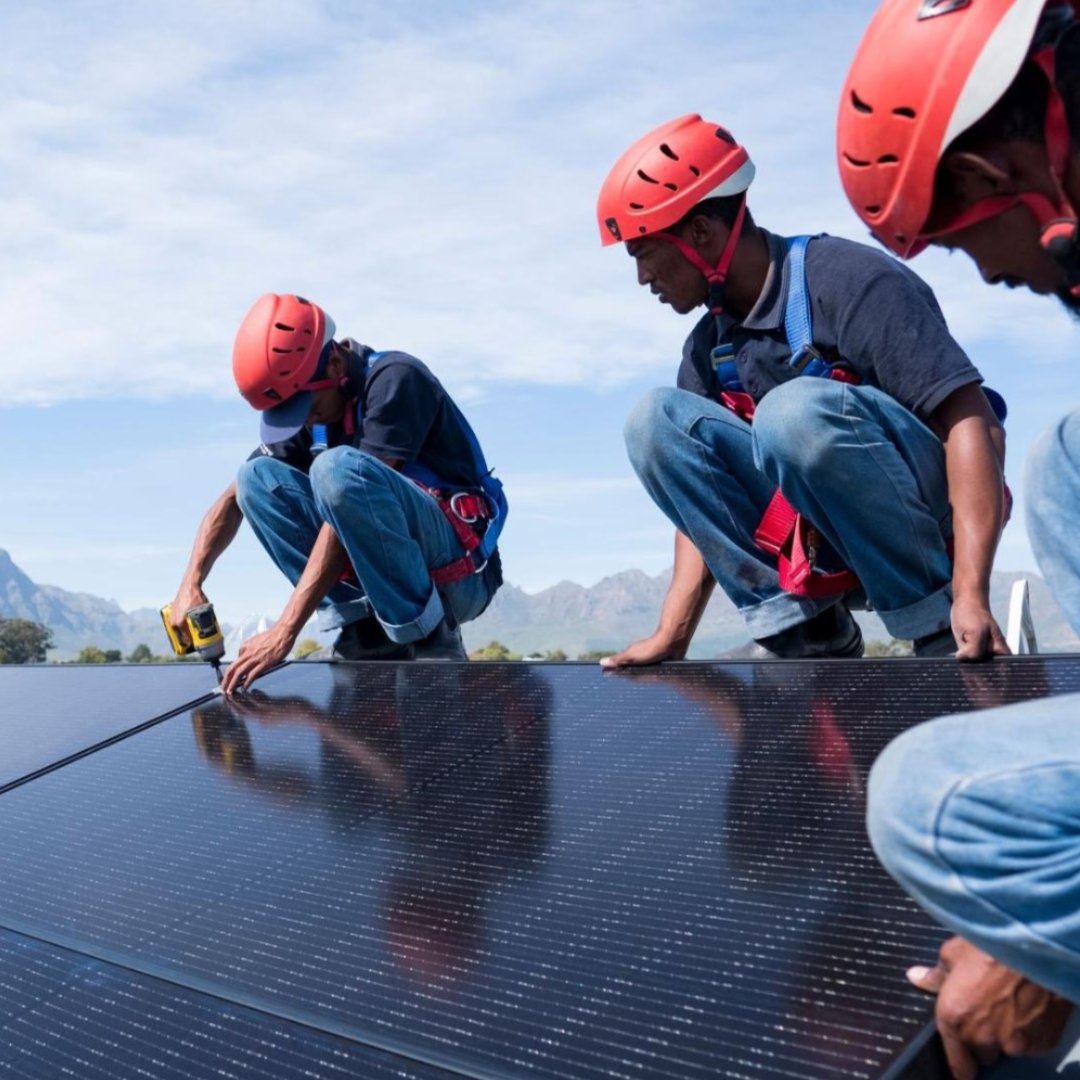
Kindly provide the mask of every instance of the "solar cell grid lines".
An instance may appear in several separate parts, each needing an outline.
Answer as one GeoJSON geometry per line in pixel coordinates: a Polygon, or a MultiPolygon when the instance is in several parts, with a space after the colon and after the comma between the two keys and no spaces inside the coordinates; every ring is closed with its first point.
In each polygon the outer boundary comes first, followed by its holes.
{"type": "Polygon", "coordinates": [[[292,665],[268,677],[246,701],[208,701],[0,796],[0,925],[193,993],[208,993],[259,1014],[463,1076],[517,1078],[877,1078],[930,1017],[930,1004],[902,978],[907,964],[929,959],[944,936],[879,869],[863,833],[864,783],[870,763],[891,736],[921,719],[1080,687],[1080,661],[1027,659],[967,669],[954,663],[684,664],[613,676],[582,665],[292,665]]]}
{"type": "Polygon", "coordinates": [[[427,1068],[154,979],[145,977],[13,934],[0,931],[0,1037],[0,1076],[51,1080],[64,1075],[86,1080],[111,1080],[125,1076],[151,1076],[158,1080],[200,1080],[211,1076],[224,1080],[309,1080],[313,1077],[340,1080],[361,1076],[370,1080],[452,1080],[450,1074],[427,1068]]]}
{"type": "Polygon", "coordinates": [[[212,692],[215,679],[205,664],[93,665],[92,666],[0,665],[0,734],[4,749],[0,759],[0,789],[60,760],[127,731],[151,719],[212,692]]]}

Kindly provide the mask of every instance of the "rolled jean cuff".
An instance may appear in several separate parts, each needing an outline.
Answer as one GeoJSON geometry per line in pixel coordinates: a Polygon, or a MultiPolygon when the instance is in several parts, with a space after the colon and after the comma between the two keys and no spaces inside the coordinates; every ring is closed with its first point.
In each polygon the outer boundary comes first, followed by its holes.
{"type": "Polygon", "coordinates": [[[427,636],[435,629],[445,616],[442,601],[437,590],[432,586],[431,595],[423,610],[417,618],[402,624],[390,624],[379,618],[380,623],[389,638],[394,642],[404,644],[419,640],[427,636]]]}
{"type": "Polygon", "coordinates": [[[878,615],[893,638],[911,640],[932,634],[950,627],[951,623],[952,593],[951,586],[945,586],[928,596],[906,607],[890,611],[877,610],[878,615]]]}
{"type": "Polygon", "coordinates": [[[807,621],[836,603],[839,598],[815,599],[800,597],[787,593],[782,593],[750,607],[740,609],[751,637],[757,641],[807,621]]]}
{"type": "Polygon", "coordinates": [[[332,603],[324,605],[318,610],[317,619],[318,628],[325,631],[337,629],[367,617],[371,614],[370,600],[363,596],[354,600],[336,604],[332,603]]]}

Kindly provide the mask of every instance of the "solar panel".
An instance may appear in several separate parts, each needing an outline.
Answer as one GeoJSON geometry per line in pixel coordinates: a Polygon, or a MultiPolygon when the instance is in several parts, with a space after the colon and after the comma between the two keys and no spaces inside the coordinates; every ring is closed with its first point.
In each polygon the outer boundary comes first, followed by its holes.
{"type": "Polygon", "coordinates": [[[0,758],[0,788],[204,695],[214,689],[215,679],[207,664],[141,665],[36,666],[0,665],[0,739],[4,748],[0,758]]]}
{"type": "Polygon", "coordinates": [[[931,959],[944,935],[884,875],[865,840],[863,790],[868,765],[893,734],[933,716],[1080,688],[1080,659],[1026,658],[980,666],[905,661],[670,666],[607,676],[591,665],[293,665],[268,677],[248,703],[205,703],[3,795],[0,805],[0,924],[234,1003],[469,1077],[878,1078],[930,1018],[932,1003],[905,983],[906,966],[931,959]]]}
{"type": "Polygon", "coordinates": [[[155,979],[144,977],[22,936],[0,931],[0,1075],[51,1080],[64,1075],[86,1080],[108,1080],[138,1076],[164,1080],[203,1080],[211,1076],[226,1080],[344,1080],[360,1076],[374,1080],[452,1080],[451,1074],[431,1069],[155,979]]]}

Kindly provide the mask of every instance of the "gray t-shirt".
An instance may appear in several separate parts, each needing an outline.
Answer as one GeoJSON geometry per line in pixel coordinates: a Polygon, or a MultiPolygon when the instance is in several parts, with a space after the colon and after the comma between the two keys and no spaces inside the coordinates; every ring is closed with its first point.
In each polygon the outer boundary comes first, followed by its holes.
{"type": "MultiPolygon", "coordinates": [[[[925,421],[944,400],[963,385],[982,382],[981,376],[949,332],[932,290],[916,275],[888,254],[847,240],[824,236],[811,241],[806,252],[806,277],[812,312],[814,345],[827,362],[851,369],[865,385],[880,388],[925,421]]],[[[717,344],[731,343],[743,387],[757,401],[778,384],[798,376],[788,365],[791,353],[784,329],[784,310],[788,284],[789,264],[785,240],[763,230],[772,260],[760,298],[741,324],[726,315],[702,317],[685,343],[677,387],[715,399],[718,389],[710,353],[717,344]]]]}

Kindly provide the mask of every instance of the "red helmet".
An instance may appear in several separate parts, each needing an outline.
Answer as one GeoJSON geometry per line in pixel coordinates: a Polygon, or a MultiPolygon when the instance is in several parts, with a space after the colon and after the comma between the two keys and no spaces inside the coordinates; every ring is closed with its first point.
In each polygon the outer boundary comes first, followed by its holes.
{"type": "MultiPolygon", "coordinates": [[[[1047,7],[1059,6],[1059,0],[884,0],[863,37],[844,86],[839,110],[837,155],[842,182],[853,208],[883,245],[905,258],[919,253],[929,239],[925,227],[931,211],[937,165],[951,142],[985,115],[1008,89],[1028,56],[1041,15],[1047,7]]],[[[1024,202],[1046,230],[1066,216],[1076,220],[1061,191],[1059,207],[1042,196],[1028,194],[1009,199],[985,200],[948,225],[949,232],[1024,202]]],[[[1032,56],[1051,78],[1052,98],[1060,106],[1047,111],[1047,144],[1053,158],[1059,143],[1062,159],[1067,142],[1063,110],[1053,82],[1053,52],[1032,56]]]]}
{"type": "Polygon", "coordinates": [[[618,160],[602,186],[596,207],[603,246],[647,236],[658,237],[676,246],[704,275],[709,286],[709,309],[719,315],[723,306],[723,285],[741,233],[746,209],[745,193],[755,174],[754,166],[748,155],[726,129],[702,119],[700,115],[688,114],[658,127],[632,145],[618,160]],[[702,257],[694,247],[680,237],[665,232],[704,199],[743,195],[722,254],[715,267],[702,257]]]}
{"type": "Polygon", "coordinates": [[[700,115],[689,114],[660,126],[634,143],[618,160],[600,189],[597,211],[602,243],[608,245],[659,232],[675,224],[697,204],[707,198],[730,196],[745,192],[753,179],[755,169],[745,149],[738,144],[726,129],[702,119],[700,115]]]}
{"type": "Polygon", "coordinates": [[[233,374],[241,394],[255,409],[263,411],[280,404],[306,388],[315,376],[324,345],[333,338],[334,322],[320,307],[299,296],[268,293],[259,299],[244,318],[236,337],[233,352],[233,374]]]}

